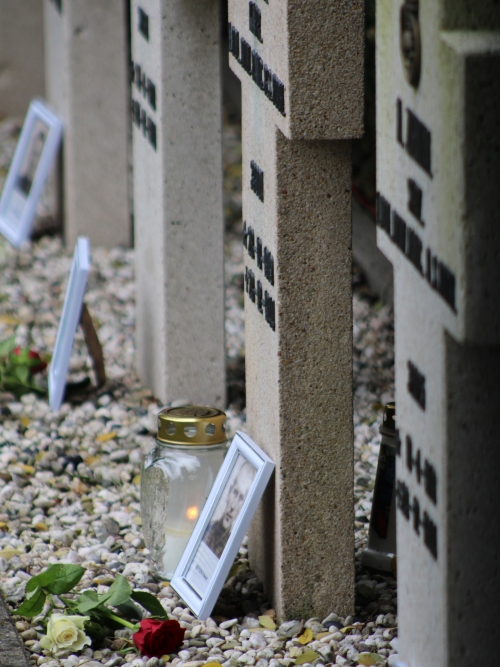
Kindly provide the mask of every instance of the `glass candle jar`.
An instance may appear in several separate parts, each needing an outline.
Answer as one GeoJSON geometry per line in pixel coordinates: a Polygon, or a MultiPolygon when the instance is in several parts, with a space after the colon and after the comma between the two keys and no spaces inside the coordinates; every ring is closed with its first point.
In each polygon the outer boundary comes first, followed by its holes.
{"type": "Polygon", "coordinates": [[[144,458],[141,477],[141,511],[144,542],[150,553],[153,575],[162,581],[171,579],[218,473],[227,450],[227,442],[225,432],[225,413],[216,409],[198,406],[166,408],[159,412],[156,444],[144,458]]]}

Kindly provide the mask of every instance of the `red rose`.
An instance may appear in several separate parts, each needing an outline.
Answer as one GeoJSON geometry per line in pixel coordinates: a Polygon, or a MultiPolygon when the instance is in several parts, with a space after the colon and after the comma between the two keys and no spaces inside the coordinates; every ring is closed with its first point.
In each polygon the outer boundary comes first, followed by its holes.
{"type": "Polygon", "coordinates": [[[31,360],[38,360],[41,362],[37,364],[30,365],[29,369],[31,374],[35,374],[42,371],[46,369],[47,363],[41,359],[40,355],[36,351],[30,350],[27,357],[31,360]]]}
{"type": "Polygon", "coordinates": [[[169,654],[181,645],[184,639],[185,629],[181,628],[179,624],[176,620],[171,620],[163,621],[151,619],[140,620],[140,630],[132,635],[132,638],[136,647],[143,656],[160,658],[165,654],[169,654]]]}

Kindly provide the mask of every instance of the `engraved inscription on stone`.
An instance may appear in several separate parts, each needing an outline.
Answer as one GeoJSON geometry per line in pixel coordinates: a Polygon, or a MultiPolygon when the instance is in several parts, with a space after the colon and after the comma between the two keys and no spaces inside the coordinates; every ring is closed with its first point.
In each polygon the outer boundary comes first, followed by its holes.
{"type": "MultiPolygon", "coordinates": [[[[268,248],[264,246],[261,237],[255,238],[255,233],[252,227],[244,222],[243,229],[243,244],[246,249],[250,258],[256,261],[257,268],[264,272],[264,276],[274,287],[274,259],[272,254],[268,248]]],[[[260,313],[264,314],[265,320],[274,332],[275,330],[275,301],[263,286],[261,280],[256,280],[255,272],[247,267],[245,269],[245,290],[248,294],[251,301],[256,304],[260,313]]]]}

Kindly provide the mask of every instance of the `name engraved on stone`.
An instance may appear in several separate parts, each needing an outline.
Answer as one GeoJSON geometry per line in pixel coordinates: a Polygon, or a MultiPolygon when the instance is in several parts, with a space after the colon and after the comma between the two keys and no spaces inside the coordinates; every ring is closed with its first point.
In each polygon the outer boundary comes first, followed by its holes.
{"type": "Polygon", "coordinates": [[[138,29],[140,34],[149,42],[149,17],[147,13],[140,7],[138,7],[138,29]]]}
{"type": "Polygon", "coordinates": [[[230,52],[245,71],[282,115],[286,117],[285,108],[285,86],[281,81],[263,61],[261,57],[256,50],[253,50],[246,40],[239,35],[239,31],[230,23],[228,23],[228,47],[230,52]]]}
{"type": "Polygon", "coordinates": [[[422,258],[424,254],[423,242],[417,232],[409,227],[404,220],[397,212],[392,210],[390,202],[381,194],[377,192],[376,205],[376,217],[378,226],[386,232],[396,245],[415,267],[426,279],[430,286],[437,291],[447,304],[456,312],[456,281],[454,273],[436,256],[430,248],[425,249],[425,271],[422,265],[422,258]]]}
{"type": "Polygon", "coordinates": [[[51,0],[52,3],[60,14],[62,14],[62,0],[51,0]]]}
{"type": "Polygon", "coordinates": [[[426,378],[419,370],[414,363],[408,360],[407,364],[408,368],[408,380],[407,387],[408,391],[422,409],[425,410],[426,406],[426,378]]]}
{"type": "Polygon", "coordinates": [[[255,287],[255,275],[253,271],[247,267],[245,267],[245,290],[249,296],[250,300],[255,304],[255,296],[256,292],[255,287]]]}
{"type": "Polygon", "coordinates": [[[257,196],[261,202],[264,202],[264,173],[253,160],[250,163],[251,172],[250,183],[251,189],[257,196]]]}
{"type": "Polygon", "coordinates": [[[142,109],[140,103],[136,100],[132,100],[132,119],[138,129],[142,127],[142,135],[147,138],[150,144],[156,152],[157,146],[157,134],[156,125],[152,119],[147,114],[145,109],[142,109]]]}
{"type": "Polygon", "coordinates": [[[139,92],[147,99],[149,104],[154,111],[156,111],[156,87],[152,80],[149,78],[139,64],[135,62],[134,69],[134,75],[133,80],[139,92]]]}
{"type": "Polygon", "coordinates": [[[409,178],[407,182],[408,188],[408,208],[409,210],[421,225],[425,224],[422,218],[422,211],[423,193],[421,189],[413,179],[409,178]]]}
{"type": "Polygon", "coordinates": [[[410,520],[411,515],[413,518],[413,527],[416,534],[420,536],[420,526],[423,530],[423,540],[425,545],[436,561],[438,556],[437,545],[437,526],[428,513],[425,510],[421,519],[420,507],[420,503],[416,495],[410,501],[410,490],[406,483],[398,479],[396,485],[396,503],[398,508],[402,513],[406,520],[410,520]]]}
{"type": "Polygon", "coordinates": [[[263,42],[261,31],[261,12],[259,8],[256,3],[251,0],[249,3],[249,28],[252,33],[262,44],[263,42]]]}

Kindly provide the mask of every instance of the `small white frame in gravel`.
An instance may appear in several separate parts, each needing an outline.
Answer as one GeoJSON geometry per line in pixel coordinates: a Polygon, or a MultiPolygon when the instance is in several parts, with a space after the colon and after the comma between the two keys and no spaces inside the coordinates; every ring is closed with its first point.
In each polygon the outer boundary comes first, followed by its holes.
{"type": "Polygon", "coordinates": [[[37,205],[42,192],[54,157],[58,149],[62,134],[63,122],[46,105],[43,101],[37,99],[32,101],[28,110],[0,200],[0,231],[15,247],[19,247],[29,234],[36,211],[37,205]]]}
{"type": "Polygon", "coordinates": [[[90,264],[90,243],[87,237],[79,237],[76,244],[65,298],[49,372],[48,382],[49,394],[49,405],[52,410],[58,410],[62,402],[66,383],[66,379],[74,338],[80,319],[84,296],[90,264]]]}
{"type": "Polygon", "coordinates": [[[234,438],[203,509],[172,578],[171,585],[198,618],[206,619],[212,611],[233,562],[275,466],[274,462],[267,456],[249,436],[238,431],[234,438]]]}

